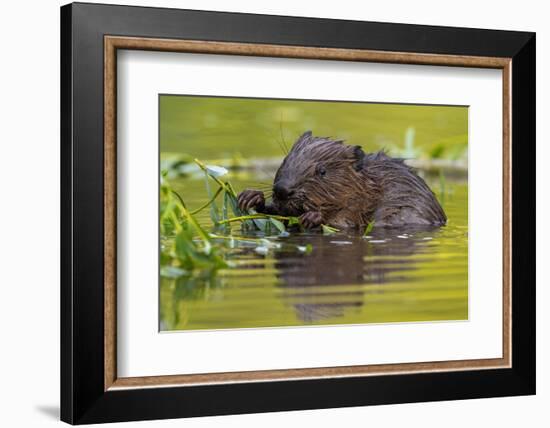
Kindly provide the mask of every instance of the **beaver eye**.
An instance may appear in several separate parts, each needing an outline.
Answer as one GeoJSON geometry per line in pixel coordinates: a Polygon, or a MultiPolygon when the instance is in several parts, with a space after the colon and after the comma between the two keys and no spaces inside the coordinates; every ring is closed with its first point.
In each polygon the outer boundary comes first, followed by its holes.
{"type": "Polygon", "coordinates": [[[318,174],[321,176],[325,176],[326,172],[326,170],[323,166],[319,166],[318,169],[318,174]]]}

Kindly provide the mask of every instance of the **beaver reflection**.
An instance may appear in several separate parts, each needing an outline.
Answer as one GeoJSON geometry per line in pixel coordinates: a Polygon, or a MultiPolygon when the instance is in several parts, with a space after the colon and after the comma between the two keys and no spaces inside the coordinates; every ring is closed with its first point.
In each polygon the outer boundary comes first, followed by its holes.
{"type": "Polygon", "coordinates": [[[343,316],[347,311],[360,310],[364,303],[364,292],[384,292],[369,290],[365,285],[374,284],[378,285],[390,282],[406,282],[409,278],[408,273],[416,268],[416,262],[412,255],[429,252],[427,242],[424,238],[428,229],[418,230],[415,236],[409,228],[405,236],[395,229],[375,229],[371,234],[373,243],[359,236],[327,236],[318,234],[314,235],[289,236],[284,242],[301,245],[311,244],[314,250],[307,256],[297,255],[295,251],[280,251],[275,254],[277,274],[280,281],[281,298],[295,309],[298,318],[305,323],[314,323],[322,320],[343,316]]]}

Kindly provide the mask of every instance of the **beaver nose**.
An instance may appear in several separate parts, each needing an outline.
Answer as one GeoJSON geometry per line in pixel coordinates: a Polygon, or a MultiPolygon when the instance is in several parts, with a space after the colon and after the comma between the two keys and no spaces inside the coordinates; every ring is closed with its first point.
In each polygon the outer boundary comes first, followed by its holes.
{"type": "Polygon", "coordinates": [[[275,195],[277,199],[283,200],[289,198],[294,193],[289,187],[286,183],[276,183],[273,188],[274,195],[275,195]]]}

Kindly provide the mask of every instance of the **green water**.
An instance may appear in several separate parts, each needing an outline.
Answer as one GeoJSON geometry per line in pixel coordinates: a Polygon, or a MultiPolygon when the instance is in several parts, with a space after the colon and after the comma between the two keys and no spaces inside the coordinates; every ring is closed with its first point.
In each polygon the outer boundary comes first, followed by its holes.
{"type": "MultiPolygon", "coordinates": [[[[160,330],[244,328],[307,325],[458,320],[468,319],[468,189],[466,180],[453,181],[435,176],[426,179],[442,203],[449,219],[448,226],[430,230],[399,229],[373,229],[368,238],[344,233],[327,236],[317,233],[294,233],[286,237],[269,237],[275,242],[302,245],[311,244],[313,250],[309,254],[281,249],[259,254],[255,245],[235,247],[228,255],[236,267],[177,279],[161,278],[160,297],[160,330]]],[[[287,101],[162,97],[160,119],[161,153],[182,153],[206,160],[234,157],[236,153],[249,158],[282,156],[281,139],[288,144],[305,129],[312,129],[314,134],[348,138],[350,143],[361,144],[366,151],[378,150],[382,146],[415,152],[421,157],[440,146],[439,153],[458,153],[467,132],[467,109],[462,108],[345,103],[300,103],[287,101]],[[414,144],[403,148],[406,129],[414,127],[414,144]]],[[[208,200],[202,175],[192,175],[170,180],[174,188],[184,199],[190,210],[199,207],[208,200]]],[[[271,170],[232,171],[227,177],[238,191],[270,181],[274,174],[271,170]]],[[[208,228],[212,225],[207,209],[198,214],[199,222],[208,228]]],[[[251,236],[235,225],[232,230],[234,236],[251,236]]]]}
{"type": "Polygon", "coordinates": [[[245,157],[261,157],[282,156],[281,140],[285,140],[287,147],[306,130],[310,130],[316,135],[344,139],[348,144],[361,145],[367,151],[385,149],[398,155],[407,150],[406,157],[417,157],[438,150],[440,156],[458,157],[466,153],[468,129],[468,109],[464,107],[453,107],[335,102],[313,102],[258,99],[167,96],[160,96],[160,138],[161,152],[181,152],[205,159],[227,158],[239,154],[245,157]],[[414,147],[405,150],[404,139],[408,128],[414,128],[414,147]]]}

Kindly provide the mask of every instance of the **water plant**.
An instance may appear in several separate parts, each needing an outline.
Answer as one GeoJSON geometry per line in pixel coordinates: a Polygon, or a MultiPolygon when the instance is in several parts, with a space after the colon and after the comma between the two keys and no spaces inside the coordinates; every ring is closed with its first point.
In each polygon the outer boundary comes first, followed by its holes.
{"type": "Polygon", "coordinates": [[[220,247],[214,244],[211,237],[198,222],[194,216],[187,208],[182,198],[176,193],[172,189],[166,178],[161,175],[160,192],[160,221],[161,243],[160,249],[161,275],[168,277],[176,277],[192,273],[195,269],[208,270],[215,270],[229,266],[220,247]]]}
{"type": "MultiPolygon", "coordinates": [[[[267,237],[288,236],[287,228],[295,226],[300,227],[298,217],[261,214],[251,210],[245,212],[238,207],[237,195],[231,183],[222,179],[228,172],[224,167],[207,165],[195,158],[194,163],[205,173],[205,185],[209,201],[194,210],[190,210],[181,196],[171,187],[165,171],[160,178],[160,222],[161,244],[161,275],[168,278],[190,277],[198,273],[203,275],[205,271],[213,271],[234,266],[230,259],[231,250],[236,247],[254,247],[257,253],[265,255],[272,251],[284,248],[307,254],[312,251],[311,245],[304,246],[275,242],[267,237]],[[239,222],[242,230],[261,232],[265,237],[254,238],[250,237],[234,236],[231,225],[239,222]],[[197,220],[195,215],[208,208],[214,232],[208,232],[197,220]],[[211,187],[211,181],[218,186],[214,192],[211,187]],[[221,198],[222,203],[220,207],[217,200],[221,198]]],[[[322,229],[335,233],[337,229],[324,225],[322,229]]]]}
{"type": "Polygon", "coordinates": [[[324,225],[321,225],[322,231],[324,235],[331,235],[336,233],[340,231],[336,228],[326,225],[322,224],[324,225]]]}
{"type": "MultiPolygon", "coordinates": [[[[287,228],[294,227],[301,229],[299,218],[294,216],[287,216],[258,213],[250,208],[246,213],[238,207],[237,195],[233,187],[229,181],[222,181],[220,178],[228,173],[227,169],[217,166],[206,165],[198,159],[193,160],[205,174],[205,185],[210,198],[209,202],[202,207],[210,206],[211,219],[215,226],[226,226],[234,222],[240,222],[244,230],[257,230],[269,235],[287,232],[287,228]],[[215,203],[216,197],[223,192],[223,204],[220,211],[215,203]],[[210,189],[209,179],[213,180],[219,187],[213,195],[210,189]],[[232,211],[235,217],[227,218],[228,206],[232,211]]],[[[326,225],[322,225],[323,232],[328,234],[340,232],[338,229],[326,225]]]]}
{"type": "Polygon", "coordinates": [[[373,220],[367,225],[363,234],[363,238],[364,237],[368,236],[370,232],[371,232],[374,227],[375,223],[375,221],[373,220]]]}

